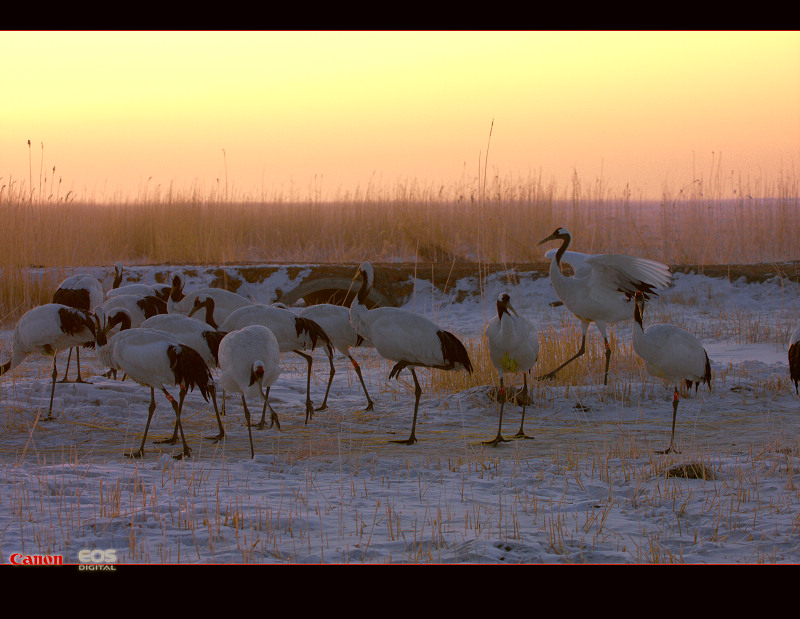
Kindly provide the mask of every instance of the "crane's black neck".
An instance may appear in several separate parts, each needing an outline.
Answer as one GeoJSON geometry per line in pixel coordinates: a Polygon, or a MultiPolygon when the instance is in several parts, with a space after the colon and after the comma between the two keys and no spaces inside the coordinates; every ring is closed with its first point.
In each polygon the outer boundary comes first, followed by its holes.
{"type": "Polygon", "coordinates": [[[202,302],[196,302],[190,316],[201,308],[205,308],[205,322],[214,329],[218,329],[219,327],[214,318],[215,304],[213,298],[208,297],[202,302]]]}
{"type": "Polygon", "coordinates": [[[368,275],[366,271],[362,270],[360,274],[361,274],[362,282],[357,295],[358,302],[362,305],[366,306],[366,301],[370,291],[370,286],[368,280],[368,275]]]}
{"type": "Polygon", "coordinates": [[[560,269],[561,260],[571,242],[571,238],[568,234],[562,237],[563,239],[561,247],[557,250],[555,258],[557,264],[560,269]]]}

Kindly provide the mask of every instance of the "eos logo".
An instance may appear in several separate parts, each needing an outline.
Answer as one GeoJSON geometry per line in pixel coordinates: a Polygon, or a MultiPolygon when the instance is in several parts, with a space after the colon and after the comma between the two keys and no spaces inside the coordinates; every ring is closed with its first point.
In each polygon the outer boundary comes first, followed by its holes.
{"type": "Polygon", "coordinates": [[[104,550],[96,549],[92,550],[84,549],[78,553],[78,559],[82,565],[79,565],[79,570],[84,571],[113,571],[116,569],[114,565],[108,565],[117,563],[116,549],[108,549],[104,550]]]}

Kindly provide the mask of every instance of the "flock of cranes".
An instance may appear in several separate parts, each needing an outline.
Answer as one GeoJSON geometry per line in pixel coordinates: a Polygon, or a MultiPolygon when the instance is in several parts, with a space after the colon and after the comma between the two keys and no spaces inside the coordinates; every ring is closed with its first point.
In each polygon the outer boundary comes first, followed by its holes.
{"type": "MultiPolygon", "coordinates": [[[[54,356],[48,415],[51,419],[57,374],[56,353],[69,348],[70,353],[62,382],[66,381],[71,355],[75,349],[78,382],[82,382],[79,354],[80,347],[95,347],[99,361],[114,375],[119,372],[152,390],[147,422],[140,448],[125,455],[143,457],[148,430],[156,407],[155,390],[162,391],[177,416],[172,437],[156,442],[183,443],[180,458],[191,454],[180,421],[186,392],[197,388],[205,400],[212,399],[220,434],[206,438],[217,442],[226,436],[217,403],[213,370],[218,370],[221,389],[240,394],[249,435],[251,458],[254,454],[251,426],[264,429],[269,408],[271,428],[281,424],[269,401],[270,388],[281,374],[280,355],[291,351],[307,361],[306,424],[315,412],[310,395],[312,352],[320,345],[328,356],[330,372],[324,399],[317,411],[325,409],[334,374],[333,349],[348,357],[356,371],[370,410],[374,407],[352,349],[365,343],[394,364],[388,378],[395,378],[406,368],[415,382],[415,404],[409,438],[395,442],[409,445],[416,442],[417,415],[422,391],[415,371],[418,367],[473,372],[467,349],[457,337],[416,312],[392,307],[367,308],[366,301],[375,277],[370,263],[359,266],[360,287],[349,308],[327,304],[313,305],[297,313],[279,305],[259,305],[237,294],[211,287],[184,293],[183,277],[175,273],[167,286],[134,284],[122,286],[122,267],[117,263],[113,289],[104,295],[98,279],[83,275],[67,278],[56,290],[52,303],[33,308],[21,317],[13,332],[11,359],[0,367],[0,377],[16,367],[29,355],[36,353],[54,356]],[[261,420],[253,425],[246,398],[263,402],[261,420]],[[178,386],[178,400],[167,390],[178,386]]],[[[591,322],[597,326],[605,343],[604,386],[607,382],[611,354],[606,327],[633,319],[632,338],[634,350],[644,361],[647,372],[674,386],[671,443],[662,453],[673,452],[680,386],[711,382],[710,363],[701,341],[683,329],[663,324],[643,327],[645,302],[671,283],[668,266],[651,260],[621,255],[589,255],[568,251],[572,235],[562,226],[537,244],[560,240],[560,246],[547,252],[552,285],[564,306],[582,322],[582,342],[576,354],[537,380],[553,378],[561,369],[585,353],[586,336],[591,322]],[[561,271],[562,262],[572,265],[575,276],[565,277],[561,271]]],[[[507,292],[497,298],[497,314],[485,328],[490,359],[499,376],[500,418],[496,437],[484,443],[495,446],[508,440],[502,436],[503,409],[507,398],[504,381],[505,374],[522,373],[524,388],[515,398],[523,406],[519,431],[512,438],[531,438],[524,433],[525,408],[530,402],[527,379],[538,359],[539,347],[535,328],[515,311],[507,292]]],[[[790,374],[796,388],[800,379],[800,328],[790,337],[790,374]]]]}

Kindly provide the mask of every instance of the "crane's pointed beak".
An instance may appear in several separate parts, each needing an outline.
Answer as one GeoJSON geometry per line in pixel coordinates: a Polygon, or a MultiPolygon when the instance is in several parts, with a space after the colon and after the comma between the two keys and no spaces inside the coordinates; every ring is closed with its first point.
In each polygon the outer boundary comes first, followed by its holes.
{"type": "Polygon", "coordinates": [[[551,234],[551,235],[542,240],[537,243],[537,247],[549,241],[553,240],[557,240],[557,238],[555,235],[551,234]]]}
{"type": "Polygon", "coordinates": [[[518,313],[516,311],[513,306],[509,303],[508,303],[506,307],[508,311],[514,315],[514,316],[519,317],[518,313]]]}

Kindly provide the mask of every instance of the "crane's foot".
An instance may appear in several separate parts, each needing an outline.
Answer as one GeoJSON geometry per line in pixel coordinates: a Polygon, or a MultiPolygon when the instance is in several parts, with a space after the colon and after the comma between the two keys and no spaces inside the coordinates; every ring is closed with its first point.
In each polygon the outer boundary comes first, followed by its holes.
{"type": "Polygon", "coordinates": [[[368,405],[366,407],[362,412],[373,412],[374,410],[374,402],[370,400],[368,403],[368,405]]]}
{"type": "Polygon", "coordinates": [[[529,436],[525,434],[522,430],[521,430],[511,437],[514,439],[528,439],[532,440],[536,437],[529,436]]]}
{"type": "Polygon", "coordinates": [[[127,452],[124,455],[129,458],[134,459],[142,458],[144,455],[144,451],[143,449],[139,449],[139,450],[127,452]]]}
{"type": "Polygon", "coordinates": [[[204,437],[205,439],[210,441],[216,443],[223,439],[226,433],[222,432],[217,435],[204,437]]]}
{"type": "Polygon", "coordinates": [[[172,445],[176,444],[178,439],[175,435],[171,437],[166,439],[160,440],[154,440],[153,443],[156,444],[167,444],[172,445]]]}
{"type": "Polygon", "coordinates": [[[653,453],[660,454],[664,454],[664,455],[672,453],[680,454],[681,452],[678,450],[674,448],[675,447],[671,445],[665,450],[658,450],[653,453]]]}
{"type": "Polygon", "coordinates": [[[328,409],[327,404],[323,403],[321,406],[315,409],[314,408],[315,412],[318,412],[323,411],[328,409]]]}
{"type": "Polygon", "coordinates": [[[182,458],[187,458],[191,456],[191,449],[187,447],[180,454],[172,455],[173,459],[180,460],[184,459],[182,458]]]}
{"type": "Polygon", "coordinates": [[[494,447],[503,442],[510,442],[509,439],[504,438],[499,432],[498,435],[493,439],[489,441],[483,441],[482,444],[489,445],[494,447]]]}
{"type": "Polygon", "coordinates": [[[411,435],[408,439],[404,440],[394,440],[388,441],[391,443],[408,445],[412,445],[416,443],[417,441],[415,435],[411,435]]]}

